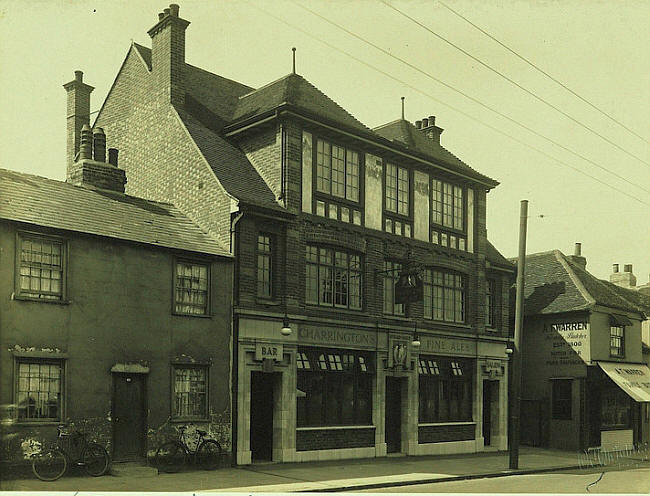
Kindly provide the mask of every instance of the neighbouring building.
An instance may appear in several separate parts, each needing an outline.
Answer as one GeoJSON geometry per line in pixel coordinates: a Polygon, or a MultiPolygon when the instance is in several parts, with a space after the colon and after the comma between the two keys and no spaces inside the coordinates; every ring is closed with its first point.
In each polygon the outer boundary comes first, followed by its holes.
{"type": "MultiPolygon", "coordinates": [[[[229,450],[231,435],[230,387],[232,258],[224,247],[172,205],[124,194],[125,171],[117,167],[116,150],[110,150],[111,163],[105,162],[105,135],[96,127],[93,134],[87,124],[82,131],[84,141],[74,146],[80,158],[70,163],[68,183],[0,169],[0,402],[4,409],[0,454],[3,463],[21,464],[42,447],[55,445],[58,423],[83,432],[105,446],[115,461],[141,459],[175,434],[175,425],[190,423],[208,430],[229,450]]],[[[72,85],[82,84],[80,73],[72,85]]]]}
{"type": "MultiPolygon", "coordinates": [[[[163,11],[150,31],[152,49],[133,42],[94,124],[107,130],[110,145],[120,149],[121,163],[129,176],[128,193],[176,205],[183,213],[231,249],[235,259],[233,382],[233,440],[237,463],[246,464],[254,460],[299,461],[384,456],[392,451],[408,454],[465,453],[506,448],[509,292],[514,269],[486,239],[486,194],[499,183],[469,167],[439,144],[442,131],[432,116],[412,124],[400,119],[370,130],[296,72],[256,89],[185,63],[185,31],[189,22],[181,18],[175,3],[163,11]],[[395,283],[417,270],[423,296],[416,302],[400,305],[395,283]]],[[[69,87],[69,116],[86,113],[90,90],[80,84],[69,87]]],[[[74,144],[78,131],[71,118],[69,140],[74,144]]]]}
{"type": "Polygon", "coordinates": [[[528,444],[571,450],[594,448],[608,449],[623,448],[648,441],[648,403],[650,399],[650,370],[643,352],[641,328],[649,310],[648,302],[643,303],[636,292],[596,278],[586,271],[586,258],[581,255],[581,245],[577,243],[574,255],[567,256],[556,250],[527,256],[525,271],[525,304],[522,349],[524,359],[523,372],[521,439],[528,444]]]}

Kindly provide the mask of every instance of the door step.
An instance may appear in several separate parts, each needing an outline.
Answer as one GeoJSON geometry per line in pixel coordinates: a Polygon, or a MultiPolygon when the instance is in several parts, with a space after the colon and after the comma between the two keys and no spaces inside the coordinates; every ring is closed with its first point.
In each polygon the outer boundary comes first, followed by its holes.
{"type": "Polygon", "coordinates": [[[139,462],[113,462],[111,466],[110,473],[111,475],[119,477],[150,477],[158,475],[158,470],[155,468],[147,465],[146,462],[139,462]]]}

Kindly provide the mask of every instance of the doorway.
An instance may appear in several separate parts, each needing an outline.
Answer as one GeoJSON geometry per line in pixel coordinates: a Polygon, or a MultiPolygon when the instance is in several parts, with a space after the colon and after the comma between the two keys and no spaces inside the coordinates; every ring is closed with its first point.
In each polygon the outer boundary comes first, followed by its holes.
{"type": "Polygon", "coordinates": [[[271,461],[273,453],[273,421],[274,399],[273,391],[275,380],[277,374],[273,374],[260,372],[251,372],[250,431],[250,442],[251,456],[253,461],[271,461]]]}
{"type": "Polygon", "coordinates": [[[146,413],[145,406],[145,386],[146,374],[113,373],[113,397],[112,414],[113,436],[113,460],[118,461],[136,460],[144,456],[145,444],[146,413]]]}
{"type": "Polygon", "coordinates": [[[401,452],[401,445],[402,431],[401,427],[402,421],[401,415],[402,399],[402,382],[401,378],[391,377],[386,377],[385,412],[385,437],[387,448],[387,453],[401,452]]]}
{"type": "Polygon", "coordinates": [[[483,408],[482,429],[484,441],[484,446],[491,446],[492,442],[492,435],[498,422],[498,395],[499,381],[493,380],[483,380],[483,408]]]}

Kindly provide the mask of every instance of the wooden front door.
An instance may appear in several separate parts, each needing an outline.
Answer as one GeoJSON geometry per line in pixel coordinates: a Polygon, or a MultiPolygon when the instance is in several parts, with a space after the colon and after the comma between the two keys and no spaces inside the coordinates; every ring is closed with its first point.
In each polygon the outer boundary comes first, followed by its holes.
{"type": "Polygon", "coordinates": [[[277,374],[257,372],[251,372],[250,433],[250,441],[251,455],[253,460],[272,460],[273,438],[273,412],[274,408],[273,393],[274,380],[277,374]]]}
{"type": "Polygon", "coordinates": [[[402,421],[401,416],[401,398],[402,394],[401,387],[401,379],[393,377],[386,377],[385,414],[385,437],[388,453],[401,452],[401,436],[402,438],[401,425],[402,421]]]}
{"type": "Polygon", "coordinates": [[[145,399],[145,386],[146,374],[113,373],[113,403],[112,412],[113,434],[113,459],[117,461],[132,460],[143,457],[145,453],[145,432],[146,422],[145,399]]]}

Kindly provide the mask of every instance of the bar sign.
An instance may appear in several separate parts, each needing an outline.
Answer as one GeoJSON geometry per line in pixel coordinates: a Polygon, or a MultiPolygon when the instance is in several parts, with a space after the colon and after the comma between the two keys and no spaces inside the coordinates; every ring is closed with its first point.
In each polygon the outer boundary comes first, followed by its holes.
{"type": "Polygon", "coordinates": [[[266,359],[269,359],[277,361],[281,361],[283,356],[283,344],[256,343],[255,359],[259,361],[266,359]]]}

